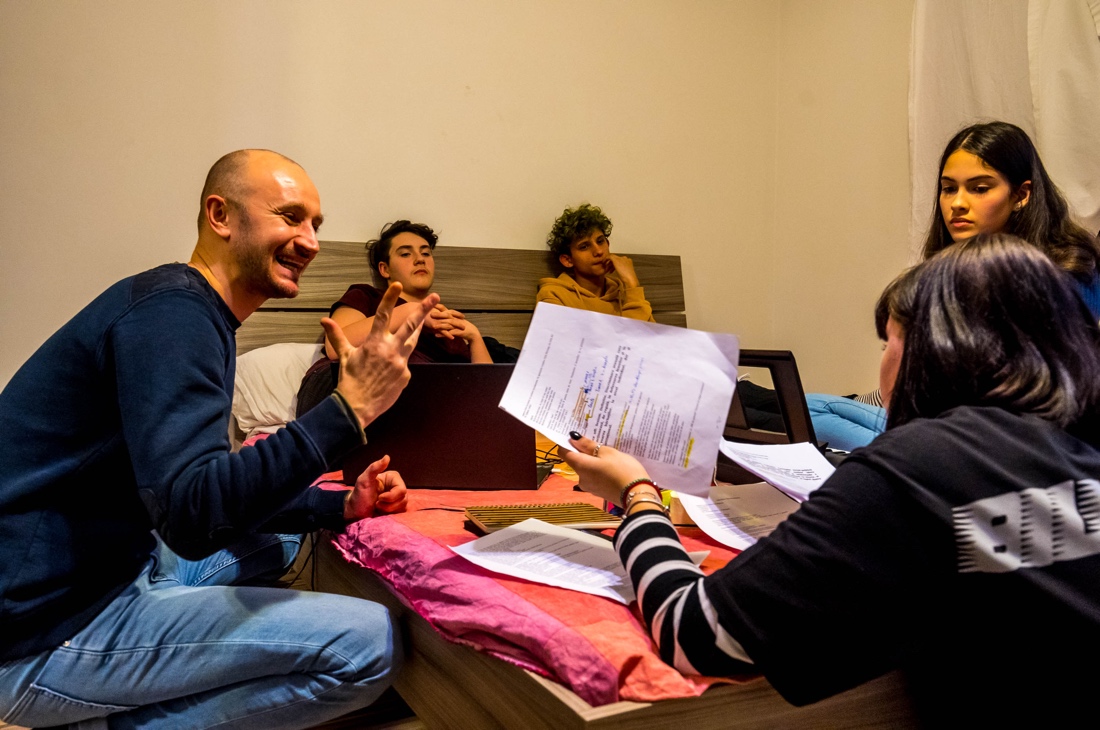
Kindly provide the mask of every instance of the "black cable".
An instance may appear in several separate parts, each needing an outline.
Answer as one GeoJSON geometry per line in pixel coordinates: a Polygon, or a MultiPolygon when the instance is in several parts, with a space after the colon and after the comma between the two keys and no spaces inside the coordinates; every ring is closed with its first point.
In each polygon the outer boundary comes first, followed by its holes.
{"type": "Polygon", "coordinates": [[[316,548],[317,543],[316,538],[316,532],[309,533],[310,549],[310,553],[307,559],[310,569],[310,579],[309,586],[311,591],[316,591],[316,575],[317,571],[316,548]]]}
{"type": "Polygon", "coordinates": [[[536,449],[536,456],[540,461],[540,463],[545,463],[558,464],[563,463],[563,459],[553,454],[552,450],[544,449],[536,449]]]}

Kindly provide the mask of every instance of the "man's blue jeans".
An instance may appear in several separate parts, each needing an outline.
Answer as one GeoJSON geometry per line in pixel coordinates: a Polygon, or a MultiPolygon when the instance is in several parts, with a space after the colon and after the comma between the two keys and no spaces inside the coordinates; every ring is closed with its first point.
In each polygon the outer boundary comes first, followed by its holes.
{"type": "Polygon", "coordinates": [[[386,607],[346,596],[240,585],[279,577],[292,562],[302,539],[295,535],[258,535],[202,561],[184,561],[159,544],[141,574],[101,614],[62,646],[41,654],[0,664],[0,719],[29,728],[81,722],[80,728],[306,728],[372,703],[391,682],[402,655],[398,633],[386,607]]]}
{"type": "Polygon", "coordinates": [[[874,438],[885,430],[886,411],[882,408],[840,396],[814,393],[805,395],[816,438],[820,442],[827,442],[831,448],[847,451],[869,444],[874,438]]]}

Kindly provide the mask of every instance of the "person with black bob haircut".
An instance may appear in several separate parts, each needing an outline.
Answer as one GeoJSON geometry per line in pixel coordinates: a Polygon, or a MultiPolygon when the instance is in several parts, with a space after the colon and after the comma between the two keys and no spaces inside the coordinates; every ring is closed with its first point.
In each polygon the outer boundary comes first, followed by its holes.
{"type": "Polygon", "coordinates": [[[985,236],[973,245],[940,256],[936,264],[894,281],[876,306],[876,331],[887,343],[891,326],[914,335],[905,337],[905,356],[900,362],[896,381],[887,404],[887,429],[900,426],[920,418],[933,418],[959,405],[999,408],[1010,412],[1034,415],[1061,428],[1094,423],[1100,391],[1100,359],[1096,351],[1097,331],[1093,316],[1066,276],[1052,278],[1036,248],[1004,233],[985,236]]]}
{"type": "Polygon", "coordinates": [[[636,459],[576,434],[565,460],[579,473],[581,487],[626,508],[614,542],[638,595],[639,606],[664,659],[685,673],[715,676],[762,672],[785,699],[797,705],[816,702],[896,669],[904,670],[920,719],[931,727],[1060,725],[1091,714],[1100,670],[1090,659],[1100,650],[1100,354],[1100,329],[1065,274],[1037,247],[1007,234],[981,235],[945,249],[900,276],[885,290],[875,311],[879,333],[886,340],[879,381],[889,412],[887,432],[842,462],[833,476],[774,531],[708,577],[690,561],[662,507],[659,490],[636,459]]]}

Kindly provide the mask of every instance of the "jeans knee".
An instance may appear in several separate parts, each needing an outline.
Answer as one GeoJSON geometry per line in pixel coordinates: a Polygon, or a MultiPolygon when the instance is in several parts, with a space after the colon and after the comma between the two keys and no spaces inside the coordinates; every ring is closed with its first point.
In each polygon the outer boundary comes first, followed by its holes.
{"type": "Polygon", "coordinates": [[[811,393],[805,395],[808,410],[812,415],[821,414],[831,414],[833,406],[843,397],[839,396],[811,393]]]}
{"type": "Polygon", "coordinates": [[[325,613],[330,616],[339,614],[345,624],[341,627],[333,627],[337,631],[328,646],[341,660],[339,666],[333,668],[335,676],[342,682],[350,684],[368,685],[383,682],[387,687],[402,665],[405,655],[401,633],[395,618],[385,606],[364,600],[342,596],[330,596],[343,604],[339,613],[325,613]]]}
{"type": "Polygon", "coordinates": [[[402,667],[405,659],[405,652],[402,640],[402,635],[399,630],[396,623],[391,621],[390,625],[389,640],[386,646],[387,651],[379,656],[368,670],[361,672],[359,682],[364,681],[381,684],[383,689],[391,685],[402,667]]]}

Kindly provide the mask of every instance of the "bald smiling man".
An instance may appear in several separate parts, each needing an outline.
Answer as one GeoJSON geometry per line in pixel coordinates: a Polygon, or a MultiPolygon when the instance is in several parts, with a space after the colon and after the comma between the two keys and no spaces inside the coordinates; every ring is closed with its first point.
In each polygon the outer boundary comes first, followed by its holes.
{"type": "Polygon", "coordinates": [[[299,277],[318,252],[317,231],[322,221],[319,194],[303,168],[280,154],[263,150],[242,150],[225,155],[211,168],[201,197],[198,240],[189,263],[163,265],[112,285],[41,346],[0,394],[0,592],[0,719],[21,726],[279,728],[309,727],[370,703],[389,685],[401,656],[396,628],[384,607],[353,598],[264,587],[293,561],[303,532],[404,509],[406,491],[398,475],[376,462],[350,491],[311,489],[309,485],[363,439],[363,428],[393,403],[409,378],[406,364],[424,317],[439,299],[431,294],[400,327],[389,323],[401,286],[387,290],[372,332],[360,347],[351,347],[335,322],[323,323],[341,361],[335,394],[271,438],[232,454],[227,436],[235,367],[235,330],[268,298],[297,296],[299,277]]]}

